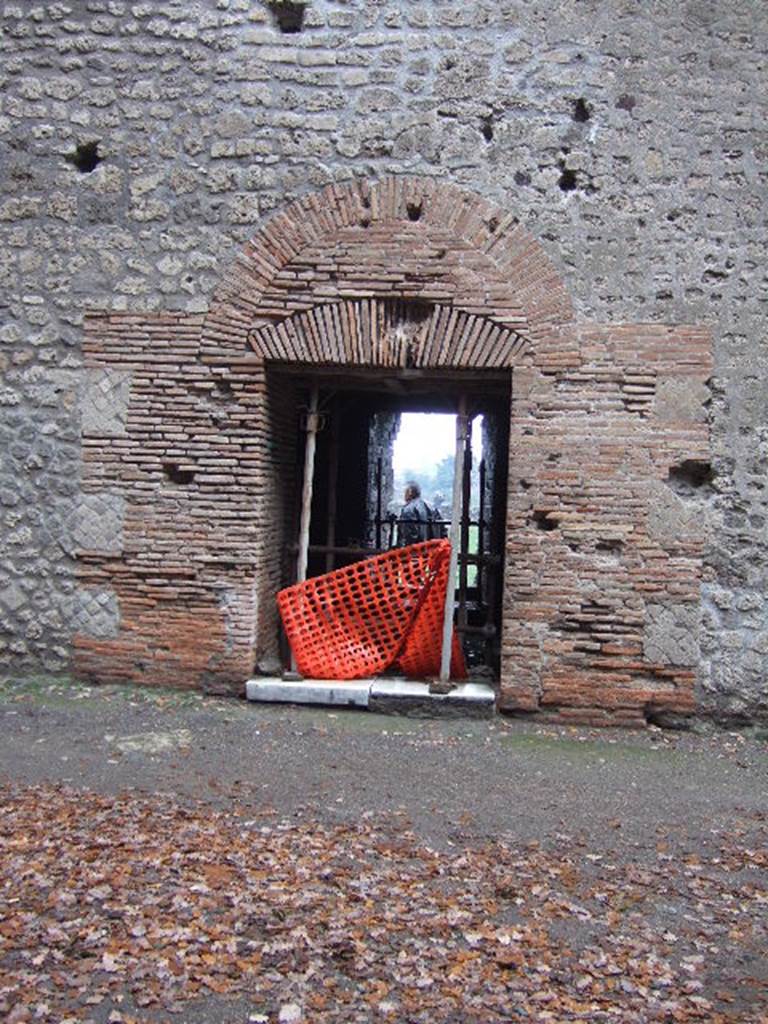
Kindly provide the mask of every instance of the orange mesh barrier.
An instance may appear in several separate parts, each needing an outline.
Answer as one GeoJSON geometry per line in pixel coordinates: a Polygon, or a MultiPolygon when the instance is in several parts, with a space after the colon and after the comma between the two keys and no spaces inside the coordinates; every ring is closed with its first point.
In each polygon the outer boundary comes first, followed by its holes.
{"type": "MultiPolygon", "coordinates": [[[[445,594],[447,587],[450,551],[450,545],[447,557],[441,562],[433,582],[425,596],[408,632],[397,663],[408,678],[429,678],[439,676],[440,670],[445,594]]],[[[450,675],[451,679],[466,679],[467,672],[459,638],[454,630],[452,637],[450,675]]]]}
{"type": "MultiPolygon", "coordinates": [[[[353,564],[284,589],[277,594],[278,605],[299,672],[307,678],[354,679],[378,674],[393,664],[402,651],[413,670],[434,675],[439,671],[442,613],[450,552],[450,541],[432,540],[401,548],[353,564]],[[411,626],[420,625],[411,650],[408,646],[411,626]],[[419,614],[426,604],[431,611],[423,617],[419,614]],[[437,614],[441,627],[431,625],[437,614]]],[[[454,637],[454,657],[457,649],[463,669],[460,647],[454,637]]]]}

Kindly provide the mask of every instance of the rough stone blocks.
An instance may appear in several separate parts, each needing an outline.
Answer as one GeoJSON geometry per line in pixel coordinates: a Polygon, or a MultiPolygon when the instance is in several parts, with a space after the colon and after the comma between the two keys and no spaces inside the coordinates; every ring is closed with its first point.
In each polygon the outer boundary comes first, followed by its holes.
{"type": "Polygon", "coordinates": [[[113,590],[79,587],[74,593],[72,603],[72,624],[74,632],[98,639],[113,638],[119,636],[120,618],[117,596],[113,590]]]}
{"type": "Polygon", "coordinates": [[[643,654],[649,663],[667,666],[694,666],[698,664],[700,654],[699,643],[699,634],[701,622],[701,613],[698,604],[647,604],[646,609],[646,621],[643,636],[643,654]]]}
{"type": "Polygon", "coordinates": [[[125,515],[125,498],[119,494],[104,492],[85,494],[81,496],[75,513],[72,537],[75,548],[96,552],[105,555],[119,554],[123,547],[123,527],[125,515]]]}
{"type": "Polygon", "coordinates": [[[84,435],[118,436],[125,433],[131,378],[131,373],[125,370],[109,367],[90,367],[86,371],[81,402],[81,415],[82,431],[84,435]]]}

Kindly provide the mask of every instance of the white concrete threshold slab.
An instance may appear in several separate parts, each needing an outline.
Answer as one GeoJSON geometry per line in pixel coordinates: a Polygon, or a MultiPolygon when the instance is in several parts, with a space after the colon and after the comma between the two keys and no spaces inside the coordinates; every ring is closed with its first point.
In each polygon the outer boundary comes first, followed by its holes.
{"type": "Polygon", "coordinates": [[[246,697],[250,701],[359,707],[390,714],[412,714],[426,717],[447,715],[476,717],[491,715],[495,709],[495,692],[488,684],[477,682],[465,682],[457,685],[447,694],[430,693],[429,683],[395,678],[378,678],[350,681],[316,680],[284,680],[278,677],[261,677],[246,682],[246,697]]]}
{"type": "Polygon", "coordinates": [[[414,680],[378,678],[371,682],[371,696],[374,697],[427,699],[438,702],[449,700],[457,700],[473,703],[494,703],[495,697],[493,689],[487,684],[472,682],[458,683],[448,694],[430,693],[428,683],[414,680]]]}
{"type": "Polygon", "coordinates": [[[410,680],[382,679],[373,680],[370,693],[369,709],[377,712],[418,717],[487,717],[495,712],[495,693],[491,686],[477,682],[460,683],[447,693],[430,693],[429,683],[410,680]]]}
{"type": "Polygon", "coordinates": [[[248,680],[246,684],[246,695],[248,700],[266,702],[282,702],[304,704],[322,704],[340,706],[368,707],[371,680],[351,681],[309,680],[289,681],[278,678],[265,677],[248,680]]]}

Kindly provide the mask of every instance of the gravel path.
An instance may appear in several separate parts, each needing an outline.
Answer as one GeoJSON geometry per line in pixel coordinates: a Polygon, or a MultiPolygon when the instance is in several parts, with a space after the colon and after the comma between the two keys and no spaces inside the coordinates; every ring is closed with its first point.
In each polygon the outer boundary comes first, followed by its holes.
{"type": "Polygon", "coordinates": [[[746,813],[768,813],[768,743],[764,734],[643,732],[543,727],[502,717],[490,720],[420,720],[377,715],[366,712],[262,705],[178,693],[38,682],[0,687],[1,720],[0,775],[8,780],[62,782],[107,793],[125,790],[164,791],[225,807],[231,800],[259,810],[272,808],[281,816],[309,815],[326,820],[355,820],[366,811],[403,814],[425,842],[442,847],[496,835],[512,841],[544,840],[564,830],[589,836],[591,842],[647,843],[662,829],[696,845],[708,843],[711,830],[728,830],[746,813]]]}
{"type": "MultiPolygon", "coordinates": [[[[175,835],[195,820],[210,878],[228,880],[233,844],[243,843],[242,864],[248,864],[247,828],[256,828],[266,857],[274,842],[264,836],[296,835],[296,852],[312,840],[345,867],[363,862],[374,833],[396,853],[384,855],[377,882],[381,894],[370,905],[388,922],[386,893],[399,884],[392,857],[419,882],[418,862],[468,900],[474,924],[464,936],[449,929],[446,933],[446,893],[431,893],[429,909],[411,908],[434,928],[423,956],[433,955],[436,935],[445,933],[437,979],[458,962],[484,967],[504,1004],[499,970],[519,976],[518,1000],[544,1001],[537,1020],[615,1019],[622,1006],[626,1021],[768,1021],[768,968],[764,954],[768,905],[768,742],[765,733],[640,733],[545,727],[500,717],[491,720],[419,720],[357,712],[250,704],[165,691],[88,687],[44,680],[0,685],[0,784],[8,786],[5,854],[21,880],[32,863],[41,880],[26,895],[9,901],[26,928],[34,928],[38,912],[21,913],[49,899],[52,871],[71,878],[80,845],[107,829],[120,829],[120,806],[126,815],[168,818],[168,834],[158,834],[174,859],[175,835]],[[537,941],[550,959],[550,984],[541,986],[537,941]],[[492,879],[506,859],[515,884],[492,879]],[[61,859],[54,820],[61,804],[61,859]],[[48,849],[47,871],[41,870],[35,852],[48,849]],[[586,1017],[577,1014],[588,993],[593,1001],[586,1017]],[[409,850],[401,851],[398,837],[411,833],[409,850]],[[519,943],[511,953],[496,948],[499,942],[519,943]],[[643,1011],[645,986],[655,1010],[643,1011]],[[518,905],[512,916],[503,908],[507,899],[518,905]],[[614,1007],[608,986],[619,983],[614,1007]],[[123,793],[122,803],[98,800],[123,793]],[[78,821],[78,790],[82,795],[82,821],[78,821]]],[[[377,964],[402,1009],[349,1012],[298,982],[299,967],[273,972],[274,990],[265,1004],[264,979],[256,985],[262,1004],[243,994],[244,980],[220,989],[192,974],[175,981],[181,1009],[165,1017],[162,1002],[141,1009],[140,961],[110,959],[107,951],[102,986],[91,991],[92,1008],[71,1020],[93,1021],[273,1022],[316,999],[315,1012],[295,1019],[348,1022],[387,1019],[467,1022],[508,1019],[482,1000],[491,996],[482,975],[467,980],[468,1003],[457,1017],[445,1009],[419,1010],[418,988],[409,988],[399,975],[403,955],[377,964]]],[[[36,932],[15,940],[19,951],[8,961],[21,980],[40,962],[36,932]]],[[[15,1022],[58,1020],[26,1006],[18,984],[4,1009],[15,1022]]],[[[122,913],[96,907],[92,934],[112,934],[122,913]]],[[[317,933],[317,970],[320,979],[339,953],[317,933]]],[[[352,986],[350,1000],[372,984],[369,967],[352,986]]],[[[301,907],[275,910],[281,920],[303,922],[301,907]]],[[[113,836],[114,849],[130,849],[132,828],[113,836]]],[[[123,896],[129,914],[141,913],[140,894],[123,896]]],[[[77,929],[79,919],[64,907],[60,926],[77,929]]],[[[343,996],[351,970],[333,968],[343,996]]],[[[101,885],[79,881],[91,901],[101,885]]],[[[400,921],[397,943],[416,925],[400,921]]],[[[170,968],[158,959],[158,979],[170,968]]]]}

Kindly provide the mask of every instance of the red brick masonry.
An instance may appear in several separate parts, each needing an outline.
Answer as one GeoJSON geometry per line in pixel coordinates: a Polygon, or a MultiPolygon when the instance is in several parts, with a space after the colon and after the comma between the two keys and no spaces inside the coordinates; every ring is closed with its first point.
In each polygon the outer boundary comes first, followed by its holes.
{"type": "Polygon", "coordinates": [[[120,496],[125,511],[121,542],[105,551],[79,551],[81,586],[116,596],[119,615],[111,635],[75,636],[75,671],[90,678],[209,688],[239,694],[258,657],[275,646],[274,594],[279,585],[287,500],[281,484],[293,421],[293,395],[267,386],[268,362],[467,368],[510,367],[513,383],[500,706],[580,721],[637,723],[647,711],[695,711],[696,637],[704,530],[694,506],[669,486],[678,466],[707,463],[706,382],[711,372],[710,332],[691,326],[603,325],[576,322],[568,294],[548,256],[511,215],[472,195],[431,179],[401,177],[329,187],[292,204],[263,226],[226,275],[207,315],[94,313],[87,317],[85,349],[92,385],[108,396],[110,380],[129,380],[127,407],[106,412],[83,433],[84,492],[120,496]],[[414,301],[430,311],[407,341],[397,329],[397,306],[414,301]]]}

